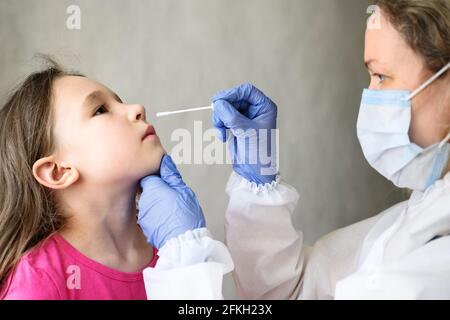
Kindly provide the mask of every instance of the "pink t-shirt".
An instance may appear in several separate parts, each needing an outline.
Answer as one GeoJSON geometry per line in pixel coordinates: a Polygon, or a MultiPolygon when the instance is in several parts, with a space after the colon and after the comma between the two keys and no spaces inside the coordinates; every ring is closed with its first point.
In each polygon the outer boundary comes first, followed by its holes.
{"type": "MultiPolygon", "coordinates": [[[[23,256],[12,272],[3,283],[0,293],[0,298],[17,300],[56,299],[97,299],[102,300],[106,299],[141,300],[146,299],[146,295],[142,271],[131,273],[126,273],[109,268],[85,256],[76,249],[59,234],[55,234],[23,256]]],[[[154,267],[158,258],[157,249],[153,248],[153,260],[149,262],[148,267],[154,267]]]]}

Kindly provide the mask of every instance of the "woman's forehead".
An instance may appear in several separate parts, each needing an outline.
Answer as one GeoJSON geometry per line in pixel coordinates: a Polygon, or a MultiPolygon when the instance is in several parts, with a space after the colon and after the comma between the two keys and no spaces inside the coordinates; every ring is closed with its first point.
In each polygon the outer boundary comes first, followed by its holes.
{"type": "Polygon", "coordinates": [[[366,30],[364,59],[366,63],[372,62],[376,65],[380,66],[384,69],[392,71],[402,65],[417,64],[417,61],[421,59],[408,44],[399,31],[386,19],[382,17],[381,21],[380,28],[369,28],[366,30]]]}

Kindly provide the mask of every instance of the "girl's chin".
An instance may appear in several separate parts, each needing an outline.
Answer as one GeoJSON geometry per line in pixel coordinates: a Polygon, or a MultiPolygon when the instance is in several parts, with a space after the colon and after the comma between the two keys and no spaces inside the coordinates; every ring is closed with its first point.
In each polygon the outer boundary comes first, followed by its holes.
{"type": "Polygon", "coordinates": [[[159,174],[159,169],[163,158],[166,153],[167,155],[167,153],[163,147],[161,145],[161,147],[158,151],[158,156],[157,160],[158,158],[157,164],[158,162],[158,168],[157,170],[159,174]]]}
{"type": "Polygon", "coordinates": [[[160,173],[160,168],[162,160],[165,154],[165,153],[164,149],[160,149],[158,153],[153,154],[151,161],[148,162],[152,164],[152,166],[151,167],[147,167],[146,171],[144,173],[145,176],[150,175],[159,175],[160,173]]]}

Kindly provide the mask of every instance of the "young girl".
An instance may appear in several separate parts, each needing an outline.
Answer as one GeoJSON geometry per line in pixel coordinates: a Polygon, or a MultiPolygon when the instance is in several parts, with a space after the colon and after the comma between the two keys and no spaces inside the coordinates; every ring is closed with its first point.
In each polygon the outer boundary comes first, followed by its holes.
{"type": "Polygon", "coordinates": [[[136,204],[135,200],[141,177],[158,172],[164,150],[152,126],[146,122],[145,111],[143,105],[123,103],[115,93],[101,84],[78,74],[63,71],[51,60],[51,65],[46,70],[32,74],[15,90],[0,112],[0,299],[146,299],[142,269],[155,266],[157,259],[156,250],[149,244],[137,223],[136,204]]]}

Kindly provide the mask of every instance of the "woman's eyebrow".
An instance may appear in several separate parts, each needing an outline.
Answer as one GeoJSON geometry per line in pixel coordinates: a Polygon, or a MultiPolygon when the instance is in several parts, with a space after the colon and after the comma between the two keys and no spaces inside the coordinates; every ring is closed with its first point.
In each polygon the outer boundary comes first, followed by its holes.
{"type": "Polygon", "coordinates": [[[374,64],[379,63],[376,59],[370,59],[366,61],[365,60],[364,64],[367,70],[368,69],[370,72],[372,69],[372,67],[370,67],[374,64]]]}
{"type": "Polygon", "coordinates": [[[378,70],[377,71],[382,73],[387,74],[391,73],[390,70],[389,66],[385,63],[376,59],[368,59],[368,60],[364,62],[366,69],[370,72],[374,72],[374,69],[378,70]]]}

